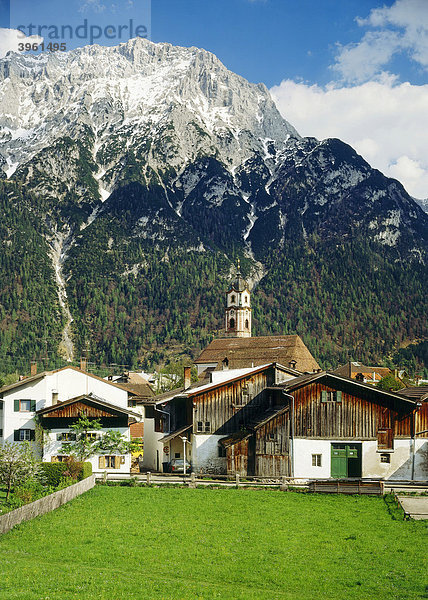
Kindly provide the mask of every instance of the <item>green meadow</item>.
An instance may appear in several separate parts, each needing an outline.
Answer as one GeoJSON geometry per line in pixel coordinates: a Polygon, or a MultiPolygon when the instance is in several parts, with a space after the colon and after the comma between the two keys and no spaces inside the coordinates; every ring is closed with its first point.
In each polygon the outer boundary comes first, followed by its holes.
{"type": "Polygon", "coordinates": [[[428,598],[427,527],[425,522],[402,521],[400,513],[381,498],[308,494],[275,490],[157,488],[153,487],[98,487],[51,513],[21,525],[0,538],[0,598],[10,600],[127,599],[296,599],[379,600],[428,598]]]}

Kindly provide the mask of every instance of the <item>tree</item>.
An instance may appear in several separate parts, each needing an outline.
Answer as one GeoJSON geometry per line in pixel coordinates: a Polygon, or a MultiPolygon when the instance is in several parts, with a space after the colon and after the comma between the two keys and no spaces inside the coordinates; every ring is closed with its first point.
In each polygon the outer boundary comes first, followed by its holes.
{"type": "Polygon", "coordinates": [[[108,430],[102,437],[97,445],[97,449],[101,452],[105,453],[110,454],[117,452],[120,454],[125,454],[131,451],[131,443],[124,439],[119,431],[108,430]]]}
{"type": "Polygon", "coordinates": [[[404,387],[400,380],[395,378],[393,374],[388,374],[381,379],[377,384],[376,387],[386,391],[396,391],[404,387]]]}
{"type": "Polygon", "coordinates": [[[76,440],[72,442],[64,442],[61,447],[61,451],[82,461],[86,460],[94,455],[104,453],[114,453],[125,454],[130,452],[133,448],[133,443],[124,439],[119,431],[109,430],[103,434],[97,434],[95,433],[103,428],[99,419],[91,419],[85,416],[80,416],[78,420],[69,427],[76,436],[76,440]]]}
{"type": "Polygon", "coordinates": [[[76,436],[76,440],[72,442],[64,442],[61,447],[61,451],[82,461],[87,459],[97,453],[97,434],[94,432],[101,430],[102,426],[99,419],[91,419],[84,415],[81,415],[77,421],[69,427],[76,436]]]}
{"type": "Polygon", "coordinates": [[[5,485],[7,490],[6,501],[8,501],[11,490],[17,485],[21,484],[35,477],[39,472],[39,464],[36,460],[29,442],[14,443],[4,442],[0,447],[0,482],[5,485]]]}

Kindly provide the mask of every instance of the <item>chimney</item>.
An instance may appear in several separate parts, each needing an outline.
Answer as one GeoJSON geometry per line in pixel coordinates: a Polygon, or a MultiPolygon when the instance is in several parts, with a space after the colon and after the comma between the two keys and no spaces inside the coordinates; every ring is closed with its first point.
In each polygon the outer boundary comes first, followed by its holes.
{"type": "Polygon", "coordinates": [[[58,402],[58,391],[56,390],[52,390],[52,405],[56,405],[58,402]]]}
{"type": "Polygon", "coordinates": [[[184,388],[185,390],[189,388],[191,384],[191,367],[187,366],[188,367],[184,367],[184,388]]]}
{"type": "Polygon", "coordinates": [[[80,370],[82,371],[86,371],[87,367],[87,362],[86,358],[82,357],[80,359],[80,370]]]}
{"type": "Polygon", "coordinates": [[[35,376],[37,373],[37,361],[31,361],[30,372],[30,376],[35,376]]]}

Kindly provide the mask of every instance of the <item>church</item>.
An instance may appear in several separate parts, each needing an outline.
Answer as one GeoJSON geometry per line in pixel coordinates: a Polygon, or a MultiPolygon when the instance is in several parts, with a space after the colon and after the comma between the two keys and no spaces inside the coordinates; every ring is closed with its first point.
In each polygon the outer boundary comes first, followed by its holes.
{"type": "Polygon", "coordinates": [[[394,392],[388,392],[336,373],[322,371],[298,335],[251,337],[251,294],[247,283],[238,270],[226,293],[225,320],[225,337],[213,340],[195,361],[199,374],[198,382],[191,383],[190,367],[185,368],[183,386],[155,397],[145,399],[144,466],[147,470],[169,471],[174,458],[184,460],[195,473],[239,475],[246,477],[287,477],[292,480],[364,478],[403,480],[425,480],[428,473],[426,457],[428,450],[428,399],[423,402],[394,392]]]}
{"type": "Polygon", "coordinates": [[[252,322],[251,295],[248,284],[241,275],[238,261],[238,271],[228,288],[226,294],[225,321],[225,337],[213,340],[202,352],[194,362],[200,375],[206,371],[248,368],[255,367],[274,362],[299,372],[317,372],[321,368],[298,335],[281,335],[252,337],[252,322]]]}

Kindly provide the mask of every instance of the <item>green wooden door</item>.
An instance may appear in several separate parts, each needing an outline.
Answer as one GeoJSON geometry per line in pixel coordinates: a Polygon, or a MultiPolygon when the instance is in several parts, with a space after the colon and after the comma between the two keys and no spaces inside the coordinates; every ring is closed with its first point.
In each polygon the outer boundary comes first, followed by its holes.
{"type": "Polygon", "coordinates": [[[331,449],[331,477],[336,478],[347,478],[347,450],[346,445],[342,444],[332,444],[331,449]]]}
{"type": "Polygon", "coordinates": [[[361,477],[361,444],[331,444],[331,477],[336,478],[361,477]]]}

